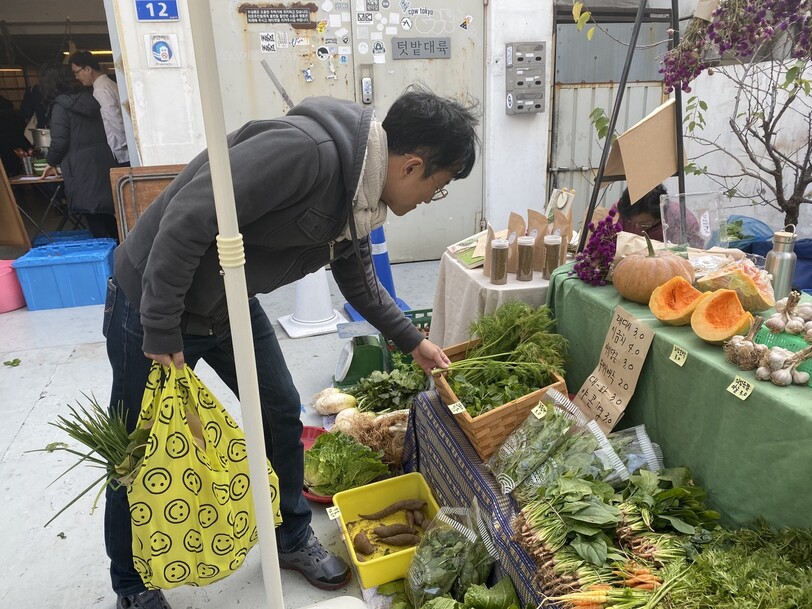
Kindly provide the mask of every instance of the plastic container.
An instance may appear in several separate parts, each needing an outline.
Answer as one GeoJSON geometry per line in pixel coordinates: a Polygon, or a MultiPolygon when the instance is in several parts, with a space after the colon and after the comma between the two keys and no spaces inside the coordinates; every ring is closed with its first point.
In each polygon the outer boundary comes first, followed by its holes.
{"type": "Polygon", "coordinates": [[[87,240],[93,238],[92,234],[89,230],[83,229],[82,230],[62,231],[50,232],[45,235],[38,235],[32,242],[32,247],[39,247],[44,245],[63,244],[66,242],[87,240]]]}
{"type": "Polygon", "coordinates": [[[491,243],[491,262],[490,283],[496,285],[504,285],[507,281],[508,253],[509,243],[507,239],[494,239],[491,243]]]}
{"type": "Polygon", "coordinates": [[[535,238],[531,236],[522,236],[517,239],[518,247],[518,259],[516,277],[518,281],[531,281],[533,277],[534,261],[535,238]]]}
{"type": "Polygon", "coordinates": [[[6,261],[4,260],[0,262],[0,313],[3,313],[19,309],[26,305],[25,299],[19,282],[16,274],[11,265],[13,261],[6,261]]]}
{"type": "Polygon", "coordinates": [[[549,280],[553,272],[560,264],[560,253],[562,246],[562,239],[560,235],[546,235],[543,240],[544,246],[544,255],[543,278],[549,280]]]}
{"type": "Polygon", "coordinates": [[[333,497],[333,504],[340,509],[340,528],[352,562],[356,569],[362,587],[368,588],[400,579],[406,575],[416,547],[409,547],[385,556],[364,561],[359,561],[348,532],[347,523],[358,519],[360,513],[367,514],[378,511],[394,502],[407,499],[422,499],[427,502],[426,515],[430,522],[440,509],[422,475],[418,471],[337,493],[333,497]]]}
{"type": "Polygon", "coordinates": [[[728,242],[726,220],[723,212],[721,192],[706,192],[702,193],[671,194],[660,195],[660,207],[664,241],[674,245],[684,245],[701,249],[708,249],[715,246],[728,247],[728,242]],[[683,204],[685,208],[685,216],[681,215],[683,204]]]}
{"type": "Polygon", "coordinates": [[[104,304],[107,278],[112,274],[113,262],[113,253],[117,243],[112,239],[92,239],[83,241],[47,245],[32,249],[13,263],[29,310],[35,310],[60,308],[98,304],[104,304]]]}

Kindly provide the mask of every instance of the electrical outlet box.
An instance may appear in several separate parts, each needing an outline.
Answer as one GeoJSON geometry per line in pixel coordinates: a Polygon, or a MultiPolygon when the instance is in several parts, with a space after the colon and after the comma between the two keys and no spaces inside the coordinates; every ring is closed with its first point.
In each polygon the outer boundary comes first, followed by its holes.
{"type": "Polygon", "coordinates": [[[505,72],[506,82],[506,113],[510,115],[517,114],[540,113],[545,112],[546,72],[546,44],[542,42],[514,42],[506,44],[506,68],[505,72]]]}

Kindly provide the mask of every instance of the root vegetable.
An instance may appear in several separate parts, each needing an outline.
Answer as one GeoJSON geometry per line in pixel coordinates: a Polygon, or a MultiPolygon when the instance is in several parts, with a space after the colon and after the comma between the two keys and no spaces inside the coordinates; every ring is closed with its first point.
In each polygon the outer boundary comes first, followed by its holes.
{"type": "Polygon", "coordinates": [[[414,519],[414,523],[416,526],[423,527],[425,519],[424,515],[422,510],[412,510],[413,517],[414,519]]]}
{"type": "Polygon", "coordinates": [[[386,538],[401,534],[405,534],[414,535],[416,532],[414,528],[407,524],[395,524],[387,526],[383,525],[373,528],[373,533],[379,538],[386,538]]]}
{"type": "Polygon", "coordinates": [[[355,535],[353,542],[353,547],[357,553],[365,555],[369,555],[373,553],[375,548],[368,538],[366,534],[362,531],[355,535]]]}
{"type": "Polygon", "coordinates": [[[414,499],[403,500],[398,501],[377,512],[366,515],[360,513],[358,517],[370,520],[378,520],[402,510],[421,510],[426,504],[426,500],[414,499]]]}
{"type": "Polygon", "coordinates": [[[398,534],[396,535],[378,539],[380,542],[388,545],[397,546],[414,546],[420,543],[420,537],[413,534],[398,534]]]}
{"type": "Polygon", "coordinates": [[[336,388],[328,388],[323,390],[314,396],[310,405],[318,414],[325,415],[335,414],[340,412],[345,409],[356,406],[356,399],[352,396],[343,393],[336,388]]]}

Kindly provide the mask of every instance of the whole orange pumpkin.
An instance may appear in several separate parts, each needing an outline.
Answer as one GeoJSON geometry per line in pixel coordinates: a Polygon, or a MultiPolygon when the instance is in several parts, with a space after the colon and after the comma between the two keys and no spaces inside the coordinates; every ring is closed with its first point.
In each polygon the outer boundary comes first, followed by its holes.
{"type": "Polygon", "coordinates": [[[653,291],[661,285],[676,276],[681,276],[693,284],[695,278],[693,268],[689,261],[667,250],[655,251],[649,237],[644,234],[648,248],[628,255],[616,264],[612,273],[612,281],[616,289],[624,298],[642,304],[648,304],[653,291]]]}

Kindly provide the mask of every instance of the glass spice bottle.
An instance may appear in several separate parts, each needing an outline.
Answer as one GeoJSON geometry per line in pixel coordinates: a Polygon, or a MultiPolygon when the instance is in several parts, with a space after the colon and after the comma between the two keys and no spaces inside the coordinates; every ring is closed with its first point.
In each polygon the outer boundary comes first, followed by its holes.
{"type": "Polygon", "coordinates": [[[534,236],[523,236],[518,238],[518,260],[516,276],[518,281],[531,281],[533,277],[534,260],[533,257],[535,242],[534,236]]]}
{"type": "Polygon", "coordinates": [[[508,252],[509,242],[505,239],[494,239],[491,243],[491,268],[490,283],[496,285],[504,285],[507,281],[508,252]]]}
{"type": "Polygon", "coordinates": [[[560,235],[546,235],[544,238],[544,247],[545,255],[544,259],[543,278],[549,280],[553,271],[559,266],[559,261],[562,239],[560,235]]]}

